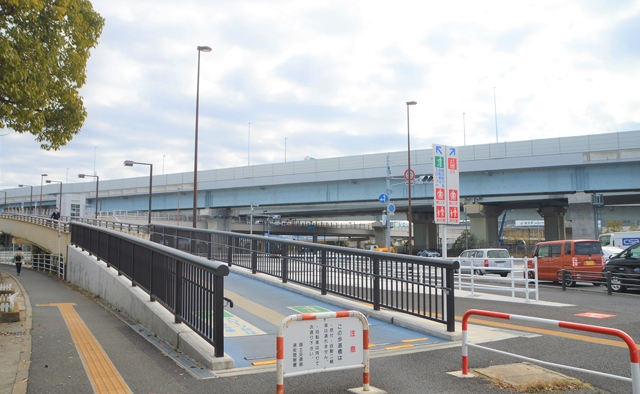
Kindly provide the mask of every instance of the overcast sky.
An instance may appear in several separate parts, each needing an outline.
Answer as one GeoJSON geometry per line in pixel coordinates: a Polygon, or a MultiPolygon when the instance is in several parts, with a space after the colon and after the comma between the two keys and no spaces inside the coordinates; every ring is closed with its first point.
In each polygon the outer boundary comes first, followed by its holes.
{"type": "Polygon", "coordinates": [[[463,126],[467,145],[496,142],[496,134],[500,142],[634,130],[640,130],[640,1],[621,0],[479,1],[276,0],[234,1],[196,0],[92,0],[94,8],[107,20],[98,46],[91,53],[82,94],[89,115],[80,134],[59,151],[43,152],[33,137],[0,130],[0,155],[0,188],[11,188],[21,184],[40,185],[40,174],[49,173],[49,179],[78,182],[77,173],[96,173],[104,180],[148,175],[148,166],[123,167],[124,160],[154,163],[154,174],[193,171],[198,45],[211,46],[213,52],[200,54],[199,170],[241,166],[259,164],[282,162],[288,161],[407,150],[407,101],[417,101],[410,114],[412,149],[427,149],[434,143],[464,145],[463,126]]]}

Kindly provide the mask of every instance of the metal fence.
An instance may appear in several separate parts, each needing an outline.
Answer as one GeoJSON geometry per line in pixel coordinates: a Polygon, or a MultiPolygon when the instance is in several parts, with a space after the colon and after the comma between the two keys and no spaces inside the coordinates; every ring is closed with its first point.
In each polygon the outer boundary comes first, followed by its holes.
{"type": "Polygon", "coordinates": [[[71,222],[71,243],[87,251],[118,271],[118,275],[123,275],[131,280],[133,286],[138,286],[151,296],[151,301],[158,301],[174,315],[176,323],[184,323],[215,347],[215,357],[224,357],[224,324],[223,320],[224,294],[224,277],[228,276],[229,268],[224,264],[208,261],[192,255],[126,234],[77,222],[71,222]]]}
{"type": "Polygon", "coordinates": [[[323,294],[331,293],[373,304],[374,311],[384,307],[446,324],[448,331],[455,331],[454,296],[454,286],[453,271],[460,265],[441,259],[384,253],[279,239],[275,238],[218,231],[167,226],[150,225],[150,240],[207,258],[213,259],[279,278],[285,283],[289,281],[318,289],[323,294]]]}
{"type": "MultiPolygon", "coordinates": [[[[25,253],[25,258],[22,264],[22,268],[27,268],[51,274],[63,279],[66,279],[66,265],[64,256],[61,256],[49,254],[37,254],[25,253]]],[[[12,252],[0,252],[0,262],[9,265],[15,265],[12,252]]]]}

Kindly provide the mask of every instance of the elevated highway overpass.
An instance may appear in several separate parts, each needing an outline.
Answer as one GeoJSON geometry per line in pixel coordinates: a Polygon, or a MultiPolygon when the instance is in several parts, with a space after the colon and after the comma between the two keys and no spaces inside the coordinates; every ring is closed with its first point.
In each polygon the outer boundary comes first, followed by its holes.
{"type": "MultiPolygon", "coordinates": [[[[640,204],[640,178],[636,176],[640,169],[640,131],[614,133],[464,146],[459,147],[460,187],[461,204],[470,221],[472,233],[489,242],[497,242],[499,214],[506,210],[534,209],[544,218],[546,236],[550,239],[565,238],[565,215],[572,220],[573,238],[594,238],[597,232],[596,225],[597,206],[640,204]]],[[[334,158],[199,171],[198,198],[199,226],[222,230],[231,230],[232,219],[249,217],[251,204],[257,202],[261,214],[277,214],[287,218],[353,217],[374,219],[380,217],[384,206],[378,202],[378,196],[386,191],[387,175],[391,178],[392,188],[391,199],[400,215],[406,214],[408,207],[408,189],[402,178],[407,166],[407,152],[391,152],[334,158]]],[[[146,211],[148,204],[148,176],[100,182],[99,212],[146,211]]],[[[182,196],[179,210],[192,210],[193,172],[153,176],[153,211],[173,212],[178,209],[178,187],[182,196]]],[[[433,192],[431,184],[417,183],[412,188],[412,204],[415,234],[415,249],[437,245],[437,227],[433,222],[433,192]]],[[[412,169],[419,175],[432,173],[431,149],[419,149],[411,152],[412,169]]],[[[95,205],[95,182],[63,184],[63,193],[84,196],[89,204],[95,205]]],[[[7,189],[8,207],[28,205],[29,189],[7,189]]],[[[44,186],[45,206],[52,206],[59,185],[44,186]]],[[[633,213],[638,215],[638,208],[631,208],[633,213]]],[[[39,187],[34,187],[34,193],[40,193],[39,187]]]]}

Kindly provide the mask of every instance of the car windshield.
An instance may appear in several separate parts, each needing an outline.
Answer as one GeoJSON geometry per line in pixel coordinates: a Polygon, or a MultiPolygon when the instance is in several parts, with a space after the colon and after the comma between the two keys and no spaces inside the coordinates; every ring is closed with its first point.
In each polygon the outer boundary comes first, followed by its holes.
{"type": "Polygon", "coordinates": [[[600,242],[576,242],[574,246],[574,255],[589,255],[602,254],[602,248],[600,242]]]}
{"type": "Polygon", "coordinates": [[[487,252],[487,257],[492,258],[508,258],[510,257],[508,251],[506,250],[491,250],[487,252]]]}

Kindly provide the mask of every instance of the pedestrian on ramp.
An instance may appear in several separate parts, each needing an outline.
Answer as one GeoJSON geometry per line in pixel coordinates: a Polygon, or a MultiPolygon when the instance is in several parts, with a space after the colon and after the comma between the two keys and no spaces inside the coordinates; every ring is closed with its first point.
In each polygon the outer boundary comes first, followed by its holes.
{"type": "Polygon", "coordinates": [[[19,277],[21,270],[22,264],[25,259],[25,256],[23,252],[21,247],[20,246],[14,256],[14,261],[16,265],[17,274],[19,277]]]}

